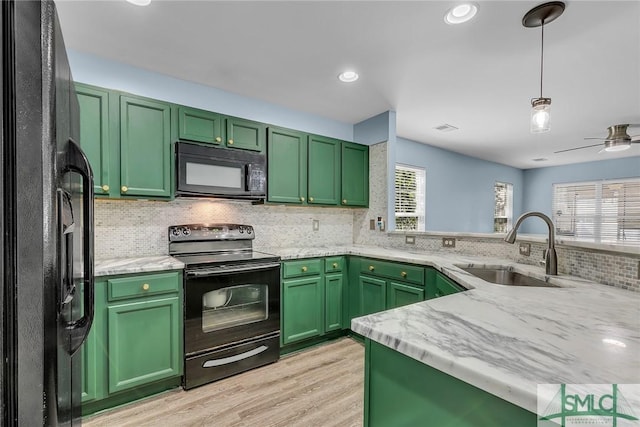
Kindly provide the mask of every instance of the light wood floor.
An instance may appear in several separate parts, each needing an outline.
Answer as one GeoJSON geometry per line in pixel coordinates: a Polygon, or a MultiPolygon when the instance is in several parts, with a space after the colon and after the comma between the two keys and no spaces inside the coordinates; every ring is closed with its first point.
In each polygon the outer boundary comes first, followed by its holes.
{"type": "Polygon", "coordinates": [[[364,347],[359,343],[347,337],[334,342],[283,358],[278,362],[188,391],[176,390],[84,420],[82,424],[89,427],[100,426],[203,426],[228,427],[236,426],[249,427],[285,426],[362,427],[363,408],[364,347]]]}

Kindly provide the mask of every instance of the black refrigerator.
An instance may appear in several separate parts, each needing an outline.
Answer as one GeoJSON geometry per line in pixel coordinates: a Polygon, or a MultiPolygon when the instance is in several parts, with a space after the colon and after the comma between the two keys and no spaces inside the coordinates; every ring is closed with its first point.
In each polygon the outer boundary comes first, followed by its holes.
{"type": "Polygon", "coordinates": [[[2,284],[0,298],[2,304],[0,356],[2,367],[0,378],[0,426],[80,425],[81,380],[80,347],[90,329],[93,318],[93,194],[92,173],[86,158],[79,147],[78,105],[62,36],[53,1],[2,1],[0,27],[2,38],[1,98],[2,142],[0,146],[0,171],[2,178],[0,189],[0,227],[3,243],[0,247],[2,284]]]}

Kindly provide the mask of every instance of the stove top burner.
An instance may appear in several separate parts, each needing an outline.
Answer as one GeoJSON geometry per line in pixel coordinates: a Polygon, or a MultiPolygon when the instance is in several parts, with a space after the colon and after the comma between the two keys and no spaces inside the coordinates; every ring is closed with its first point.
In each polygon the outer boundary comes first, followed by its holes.
{"type": "Polygon", "coordinates": [[[254,262],[279,262],[280,258],[276,255],[264,253],[256,251],[239,251],[237,252],[201,253],[174,255],[173,256],[183,262],[188,267],[192,267],[202,265],[236,264],[254,262]]]}

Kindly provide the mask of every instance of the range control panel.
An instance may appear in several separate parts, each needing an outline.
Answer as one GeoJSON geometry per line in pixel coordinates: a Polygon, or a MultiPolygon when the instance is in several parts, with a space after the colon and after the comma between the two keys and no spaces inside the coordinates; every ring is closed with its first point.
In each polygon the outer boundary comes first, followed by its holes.
{"type": "Polygon", "coordinates": [[[185,225],[176,225],[168,227],[169,241],[173,242],[180,241],[208,241],[231,240],[251,240],[255,238],[254,230],[252,226],[248,225],[234,224],[189,224],[185,225]]]}

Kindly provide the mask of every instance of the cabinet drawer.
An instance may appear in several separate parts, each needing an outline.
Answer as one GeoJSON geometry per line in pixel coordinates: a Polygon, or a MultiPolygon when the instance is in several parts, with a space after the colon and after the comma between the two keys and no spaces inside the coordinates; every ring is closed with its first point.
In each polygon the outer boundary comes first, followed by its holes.
{"type": "Polygon", "coordinates": [[[338,272],[344,271],[345,263],[345,259],[341,255],[337,257],[329,257],[325,258],[325,273],[338,272]]]}
{"type": "Polygon", "coordinates": [[[181,284],[179,272],[172,272],[168,273],[154,274],[109,279],[108,282],[108,301],[112,301],[126,298],[147,296],[148,295],[155,295],[179,291],[181,284]]]}
{"type": "Polygon", "coordinates": [[[295,277],[317,275],[321,274],[322,270],[322,259],[303,259],[305,260],[293,261],[288,261],[283,263],[283,278],[290,278],[295,277]]]}
{"type": "Polygon", "coordinates": [[[389,278],[403,281],[420,285],[424,285],[424,268],[422,267],[376,260],[370,259],[363,259],[361,263],[361,273],[389,278]]]}

